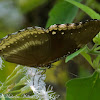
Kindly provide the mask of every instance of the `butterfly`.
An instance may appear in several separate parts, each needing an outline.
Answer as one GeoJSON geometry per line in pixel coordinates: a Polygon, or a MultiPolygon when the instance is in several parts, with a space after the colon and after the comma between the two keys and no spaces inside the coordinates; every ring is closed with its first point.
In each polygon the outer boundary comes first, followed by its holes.
{"type": "Polygon", "coordinates": [[[100,20],[93,19],[88,21],[83,22],[67,24],[61,24],[57,25],[55,24],[50,26],[49,28],[45,29],[41,27],[28,27],[19,31],[8,35],[2,39],[1,38],[0,45],[0,56],[4,58],[6,61],[22,65],[33,67],[40,67],[47,66],[53,62],[54,62],[74,52],[91,41],[96,34],[99,33],[100,29],[100,20]]]}

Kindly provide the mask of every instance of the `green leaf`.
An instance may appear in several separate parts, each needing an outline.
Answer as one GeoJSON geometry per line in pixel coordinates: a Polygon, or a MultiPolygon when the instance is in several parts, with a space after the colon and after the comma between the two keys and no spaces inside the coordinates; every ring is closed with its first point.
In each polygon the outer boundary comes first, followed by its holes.
{"type": "Polygon", "coordinates": [[[22,67],[22,66],[17,66],[14,71],[14,69],[10,76],[8,76],[4,83],[2,84],[2,86],[0,87],[0,93],[2,93],[5,94],[8,93],[10,91],[10,89],[14,88],[14,86],[25,76],[25,70],[27,69],[25,67],[22,67]],[[9,88],[10,87],[10,89],[9,88]],[[9,90],[9,91],[8,90],[9,90]]]}
{"type": "Polygon", "coordinates": [[[67,96],[66,100],[99,100],[100,98],[100,80],[99,73],[95,72],[92,76],[85,78],[74,79],[69,81],[69,83],[68,81],[66,85],[67,89],[67,96]]]}
{"type": "Polygon", "coordinates": [[[92,67],[94,67],[91,59],[91,56],[85,52],[81,52],[81,54],[89,63],[92,67]]]}
{"type": "Polygon", "coordinates": [[[5,95],[0,93],[0,100],[12,100],[7,96],[5,95]]]}
{"type": "MultiPolygon", "coordinates": [[[[62,0],[64,1],[61,1],[55,4],[55,5],[52,9],[49,14],[49,17],[46,27],[49,27],[50,25],[57,24],[70,23],[73,21],[78,11],[78,8],[71,4],[66,2],[67,1],[62,0]]],[[[83,1],[81,0],[75,0],[78,1],[83,1]]]]}
{"type": "MultiPolygon", "coordinates": [[[[16,66],[16,64],[13,63],[9,63],[9,62],[3,60],[2,68],[0,69],[0,80],[1,82],[4,82],[6,79],[12,72],[16,66]]],[[[2,60],[1,58],[0,60],[2,60]]],[[[1,62],[1,61],[0,62],[1,62]]]]}
{"type": "Polygon", "coordinates": [[[100,69],[99,70],[100,66],[100,55],[98,55],[93,61],[93,65],[96,70],[99,71],[100,69]]]}
{"type": "Polygon", "coordinates": [[[77,2],[74,0],[64,0],[78,7],[86,13],[93,19],[100,19],[100,15],[90,8],[89,7],[77,2]]]}
{"type": "Polygon", "coordinates": [[[87,48],[85,47],[83,48],[82,48],[72,54],[68,56],[67,56],[65,61],[66,63],[70,60],[77,56],[79,54],[87,48]]]}
{"type": "Polygon", "coordinates": [[[100,45],[100,32],[93,38],[93,42],[100,45]]]}

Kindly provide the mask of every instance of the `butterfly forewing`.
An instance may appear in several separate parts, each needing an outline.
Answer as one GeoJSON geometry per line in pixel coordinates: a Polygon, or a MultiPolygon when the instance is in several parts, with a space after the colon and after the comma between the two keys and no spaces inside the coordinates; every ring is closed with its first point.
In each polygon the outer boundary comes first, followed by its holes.
{"type": "MultiPolygon", "coordinates": [[[[32,66],[38,66],[44,63],[43,59],[44,60],[46,61],[46,60],[50,53],[49,52],[50,44],[49,39],[49,35],[44,33],[40,34],[36,31],[38,33],[34,33],[34,32],[33,30],[31,34],[30,30],[25,30],[27,31],[18,32],[20,33],[16,34],[15,33],[15,37],[14,39],[16,40],[13,40],[9,39],[9,36],[8,39],[10,40],[5,40],[8,41],[14,41],[14,43],[9,42],[9,43],[8,47],[7,45],[6,48],[2,49],[1,54],[2,52],[2,55],[5,59],[6,60],[10,62],[12,62],[23,65],[32,66]],[[16,35],[20,34],[18,35],[22,35],[18,39],[16,35]],[[29,35],[24,35],[25,32],[26,32],[28,33],[25,33],[29,35]]],[[[6,45],[2,45],[2,47],[5,47],[5,46],[6,45]]]]}

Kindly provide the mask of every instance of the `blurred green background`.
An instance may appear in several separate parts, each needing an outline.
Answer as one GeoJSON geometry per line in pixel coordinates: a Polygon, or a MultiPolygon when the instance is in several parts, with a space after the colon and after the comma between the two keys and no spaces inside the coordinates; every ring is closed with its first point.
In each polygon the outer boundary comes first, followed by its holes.
{"type": "MultiPolygon", "coordinates": [[[[56,24],[67,23],[83,21],[90,18],[88,15],[76,7],[63,0],[0,0],[0,39],[8,34],[15,32],[19,30],[27,27],[32,26],[48,27],[52,24],[56,24]]],[[[63,59],[59,61],[52,64],[52,68],[46,70],[46,82],[47,86],[50,85],[51,85],[54,87],[54,91],[58,94],[60,94],[60,98],[58,99],[65,100],[66,90],[65,86],[66,82],[67,81],[73,78],[79,77],[83,77],[88,76],[92,74],[94,70],[92,68],[84,58],[80,55],[79,55],[67,63],[65,63],[65,59],[63,59]]],[[[16,66],[16,64],[14,64],[4,61],[4,65],[2,69],[0,71],[0,80],[2,82],[4,82],[7,76],[10,75],[10,74],[16,66]]],[[[83,4],[88,6],[97,12],[100,13],[100,1],[98,0],[75,0],[82,3],[83,4]]],[[[92,40],[89,44],[90,48],[93,44],[93,43],[92,40]]]]}

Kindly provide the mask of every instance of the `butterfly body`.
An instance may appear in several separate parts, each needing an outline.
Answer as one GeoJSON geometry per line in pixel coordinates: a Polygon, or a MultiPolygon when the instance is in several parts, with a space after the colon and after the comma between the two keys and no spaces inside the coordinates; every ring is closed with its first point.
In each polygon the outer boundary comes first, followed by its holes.
{"type": "Polygon", "coordinates": [[[30,66],[34,67],[47,66],[51,63],[57,60],[74,52],[78,49],[86,44],[90,41],[91,41],[94,36],[100,31],[100,20],[91,20],[83,23],[82,22],[75,24],[77,23],[67,24],[53,25],[46,29],[39,27],[29,27],[26,29],[21,30],[15,33],[13,33],[5,37],[1,40],[0,47],[0,56],[1,56],[6,60],[10,62],[15,63],[22,65],[30,66]]]}

